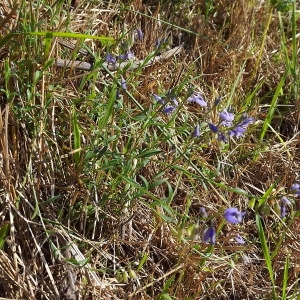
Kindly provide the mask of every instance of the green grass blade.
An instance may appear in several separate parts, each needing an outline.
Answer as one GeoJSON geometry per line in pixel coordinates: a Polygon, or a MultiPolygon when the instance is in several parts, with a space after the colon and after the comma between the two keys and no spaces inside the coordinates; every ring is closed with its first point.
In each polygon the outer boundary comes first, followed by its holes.
{"type": "Polygon", "coordinates": [[[99,126],[99,131],[103,130],[106,126],[110,117],[113,115],[114,106],[116,99],[117,92],[117,88],[116,84],[113,84],[112,89],[109,96],[108,105],[105,112],[103,117],[101,119],[99,126]]]}
{"type": "Polygon", "coordinates": [[[46,31],[44,32],[30,32],[31,36],[32,35],[44,36],[48,38],[59,37],[63,37],[81,39],[94,39],[98,40],[102,42],[113,42],[115,41],[114,38],[103,36],[96,36],[84,34],[75,33],[65,32],[54,32],[46,31]]]}
{"type": "Polygon", "coordinates": [[[10,41],[16,34],[10,33],[12,34],[7,34],[6,36],[1,39],[0,40],[0,49],[10,41]]]}
{"type": "Polygon", "coordinates": [[[283,283],[282,290],[282,300],[285,300],[286,298],[286,293],[288,280],[289,262],[289,255],[287,255],[284,269],[283,283]]]}
{"type": "Polygon", "coordinates": [[[265,236],[263,227],[261,222],[260,215],[256,214],[256,224],[258,229],[259,237],[261,243],[262,249],[266,264],[267,268],[268,269],[272,285],[272,289],[273,299],[277,299],[275,289],[275,284],[274,275],[273,271],[271,258],[269,250],[267,245],[267,241],[266,236],[265,236]]]}
{"type": "Polygon", "coordinates": [[[80,161],[80,154],[81,144],[80,131],[78,123],[77,115],[76,110],[77,109],[73,108],[72,119],[73,130],[74,138],[74,152],[73,154],[76,165],[79,165],[80,161]]]}
{"type": "Polygon", "coordinates": [[[6,239],[7,236],[9,231],[10,224],[11,223],[7,222],[0,228],[0,250],[3,249],[6,239]]]}
{"type": "Polygon", "coordinates": [[[293,89],[294,95],[294,100],[296,100],[298,96],[299,88],[299,80],[298,61],[299,57],[297,43],[297,36],[296,38],[297,32],[297,25],[296,20],[297,22],[296,13],[296,0],[294,0],[293,4],[292,17],[292,62],[291,71],[294,81],[294,91],[293,89]]]}
{"type": "Polygon", "coordinates": [[[269,110],[265,120],[263,124],[262,131],[259,138],[260,141],[263,141],[264,138],[273,118],[277,105],[278,98],[280,94],[282,91],[283,86],[285,82],[286,76],[286,72],[281,79],[276,89],[274,96],[273,96],[269,110]]]}

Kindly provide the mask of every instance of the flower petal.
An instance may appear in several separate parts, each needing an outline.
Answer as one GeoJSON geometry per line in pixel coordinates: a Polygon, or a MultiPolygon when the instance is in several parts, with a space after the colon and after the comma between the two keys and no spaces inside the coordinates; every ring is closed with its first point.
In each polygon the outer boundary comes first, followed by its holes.
{"type": "Polygon", "coordinates": [[[226,209],[224,213],[224,216],[227,222],[234,224],[240,223],[243,219],[244,215],[246,214],[245,212],[241,212],[236,208],[228,208],[230,209],[226,209]]]}
{"type": "Polygon", "coordinates": [[[235,238],[235,241],[240,244],[245,244],[245,242],[243,238],[238,234],[237,234],[235,238]]]}
{"type": "Polygon", "coordinates": [[[215,244],[216,240],[215,232],[215,228],[212,226],[210,226],[210,227],[206,229],[204,233],[203,238],[204,243],[206,243],[210,242],[211,244],[215,244]]]}
{"type": "Polygon", "coordinates": [[[143,34],[143,33],[140,28],[137,28],[137,35],[139,40],[142,40],[144,35],[143,34]]]}
{"type": "Polygon", "coordinates": [[[218,131],[218,127],[215,125],[211,123],[208,123],[208,125],[211,131],[214,131],[212,132],[217,133],[218,131]]]}
{"type": "Polygon", "coordinates": [[[166,102],[162,99],[163,98],[155,94],[153,94],[153,98],[158,102],[161,104],[164,104],[166,102]]]}
{"type": "Polygon", "coordinates": [[[166,106],[163,110],[163,111],[165,114],[169,114],[173,112],[176,108],[175,106],[166,106]]]}
{"type": "Polygon", "coordinates": [[[198,122],[192,134],[192,137],[200,137],[201,134],[200,131],[199,123],[198,122]]]}

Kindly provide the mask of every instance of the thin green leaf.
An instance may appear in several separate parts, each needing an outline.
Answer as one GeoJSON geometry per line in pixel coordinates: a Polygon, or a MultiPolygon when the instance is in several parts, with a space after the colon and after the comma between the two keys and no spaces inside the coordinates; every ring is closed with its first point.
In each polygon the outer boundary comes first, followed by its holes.
{"type": "Polygon", "coordinates": [[[7,236],[9,231],[10,224],[9,222],[5,222],[1,228],[0,229],[0,249],[3,249],[6,239],[7,236]]]}
{"type": "Polygon", "coordinates": [[[140,175],[139,176],[141,180],[142,180],[144,184],[144,188],[147,190],[149,190],[149,184],[147,180],[144,176],[140,175]]]}
{"type": "Polygon", "coordinates": [[[115,100],[116,102],[117,89],[117,85],[115,84],[113,84],[111,92],[109,98],[108,102],[108,106],[103,117],[101,118],[99,126],[99,131],[101,132],[106,126],[110,117],[113,115],[115,100]]]}
{"type": "Polygon", "coordinates": [[[272,263],[269,250],[267,245],[267,241],[265,236],[263,227],[261,222],[261,218],[257,213],[256,215],[256,223],[258,230],[260,240],[264,257],[265,259],[266,265],[269,272],[270,277],[272,285],[273,299],[276,299],[275,286],[274,275],[272,265],[272,263]]]}
{"type": "Polygon", "coordinates": [[[11,38],[15,36],[15,34],[9,34],[7,35],[3,38],[0,40],[0,49],[4,46],[9,42],[11,38]]]}
{"type": "Polygon", "coordinates": [[[272,184],[264,194],[259,200],[258,205],[258,207],[262,206],[266,201],[272,192],[276,184],[275,182],[274,184],[272,184]]]}
{"type": "Polygon", "coordinates": [[[163,293],[159,295],[157,299],[158,300],[173,300],[172,296],[171,298],[170,295],[166,293],[163,293]]]}
{"type": "Polygon", "coordinates": [[[284,269],[283,283],[282,290],[282,300],[286,300],[287,285],[288,281],[289,265],[289,255],[287,255],[284,269]]]}
{"type": "Polygon", "coordinates": [[[79,149],[73,153],[76,165],[79,165],[80,161],[80,154],[81,144],[80,131],[77,118],[77,113],[75,108],[73,108],[72,119],[73,130],[74,138],[74,150],[75,150],[79,149]]]}
{"type": "Polygon", "coordinates": [[[272,120],[277,106],[277,103],[279,95],[282,91],[282,88],[285,82],[286,76],[286,72],[282,77],[278,85],[277,86],[274,96],[273,96],[267,116],[263,124],[262,130],[259,138],[261,142],[264,138],[268,128],[271,123],[272,120]]]}
{"type": "Polygon", "coordinates": [[[137,268],[137,272],[139,272],[142,268],[143,266],[146,262],[149,256],[149,254],[145,253],[142,258],[137,268]]]}
{"type": "Polygon", "coordinates": [[[52,35],[48,33],[47,33],[44,40],[44,56],[45,60],[48,59],[52,44],[53,39],[53,35],[52,35]]]}
{"type": "Polygon", "coordinates": [[[99,40],[103,42],[114,42],[114,38],[103,36],[96,36],[84,34],[75,33],[67,32],[52,32],[49,31],[45,32],[30,32],[31,36],[32,35],[44,36],[48,38],[59,37],[64,37],[82,39],[94,39],[99,40]]]}
{"type": "Polygon", "coordinates": [[[81,260],[71,259],[65,259],[65,261],[75,266],[82,267],[84,266],[88,263],[90,259],[88,258],[86,259],[81,260]]]}
{"type": "Polygon", "coordinates": [[[162,150],[158,149],[154,149],[152,150],[148,150],[142,151],[139,155],[140,158],[145,158],[160,154],[160,153],[164,152],[162,150]]]}
{"type": "Polygon", "coordinates": [[[168,178],[164,178],[160,180],[154,182],[149,185],[149,190],[154,188],[155,187],[156,187],[166,182],[167,180],[168,182],[168,178]]]}
{"type": "Polygon", "coordinates": [[[35,205],[35,207],[33,213],[31,217],[31,219],[32,221],[39,212],[39,204],[36,200],[35,205]]]}
{"type": "Polygon", "coordinates": [[[47,200],[42,202],[44,204],[52,203],[53,202],[57,200],[62,196],[60,195],[56,195],[58,196],[54,196],[47,200]]]}

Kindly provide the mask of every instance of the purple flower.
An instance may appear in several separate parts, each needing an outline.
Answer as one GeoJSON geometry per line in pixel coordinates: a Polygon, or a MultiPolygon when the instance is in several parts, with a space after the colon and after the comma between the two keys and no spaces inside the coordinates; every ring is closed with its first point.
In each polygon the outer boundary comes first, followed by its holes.
{"type": "Polygon", "coordinates": [[[162,98],[162,97],[159,96],[155,94],[153,94],[153,98],[159,103],[163,105],[165,102],[162,98]]]}
{"type": "Polygon", "coordinates": [[[121,54],[118,56],[118,60],[119,59],[122,61],[129,60],[135,58],[134,54],[130,51],[126,52],[125,54],[121,54]]]}
{"type": "Polygon", "coordinates": [[[118,57],[119,60],[123,61],[127,59],[126,56],[126,54],[120,54],[118,57]]]}
{"type": "Polygon", "coordinates": [[[172,113],[176,108],[176,106],[168,105],[170,106],[166,106],[163,110],[163,113],[168,114],[172,113]]]}
{"type": "Polygon", "coordinates": [[[224,216],[227,222],[234,224],[240,223],[241,222],[243,218],[246,213],[247,212],[241,212],[236,208],[228,208],[230,209],[226,209],[224,213],[224,216]]]}
{"type": "Polygon", "coordinates": [[[123,90],[127,90],[127,85],[126,81],[123,77],[122,75],[121,80],[121,86],[123,90]]]}
{"type": "Polygon", "coordinates": [[[243,238],[238,234],[235,236],[235,241],[240,244],[245,244],[245,242],[243,238]]]}
{"type": "Polygon", "coordinates": [[[218,127],[215,125],[211,123],[208,123],[208,125],[211,131],[215,133],[219,132],[218,131],[218,127]]]}
{"type": "Polygon", "coordinates": [[[105,58],[106,61],[111,64],[116,64],[116,58],[109,53],[108,52],[105,58]]]}
{"type": "Polygon", "coordinates": [[[176,107],[178,106],[178,102],[176,98],[173,98],[172,101],[176,107]]]}
{"type": "Polygon", "coordinates": [[[239,124],[240,126],[245,127],[246,127],[251,124],[254,123],[254,118],[252,117],[247,117],[243,119],[242,119],[240,123],[239,124]]]}
{"type": "Polygon", "coordinates": [[[205,207],[200,207],[199,210],[200,216],[203,218],[207,218],[208,216],[207,212],[206,211],[205,207]]]}
{"type": "Polygon", "coordinates": [[[129,51],[126,53],[127,57],[128,60],[136,58],[135,57],[135,55],[130,51],[129,51]]]}
{"type": "Polygon", "coordinates": [[[220,132],[218,134],[218,140],[220,141],[224,141],[222,142],[227,143],[227,138],[224,133],[220,132]]]}
{"type": "Polygon", "coordinates": [[[219,115],[222,120],[221,124],[224,126],[229,127],[231,127],[233,125],[232,121],[233,123],[234,117],[235,117],[233,113],[231,113],[226,110],[225,110],[219,114],[219,115]]]}
{"type": "Polygon", "coordinates": [[[137,28],[137,36],[139,40],[142,40],[143,38],[143,33],[140,28],[137,28]]]}
{"type": "Polygon", "coordinates": [[[291,186],[291,191],[297,195],[300,196],[300,185],[296,183],[291,186]]]}
{"type": "Polygon", "coordinates": [[[244,137],[244,133],[246,132],[246,128],[243,127],[239,125],[236,126],[236,127],[228,131],[228,135],[233,137],[235,136],[237,138],[244,137]]]}
{"type": "Polygon", "coordinates": [[[192,134],[192,137],[200,137],[201,133],[200,135],[200,127],[198,122],[192,134]]]}
{"type": "Polygon", "coordinates": [[[286,205],[290,205],[291,203],[288,199],[288,198],[284,196],[284,197],[281,198],[280,207],[281,214],[281,218],[285,218],[286,214],[286,205]]]}
{"type": "Polygon", "coordinates": [[[206,101],[205,101],[203,96],[199,93],[196,93],[192,95],[187,99],[187,102],[191,103],[195,103],[203,107],[206,107],[207,105],[206,101]]]}
{"type": "Polygon", "coordinates": [[[205,230],[203,236],[203,241],[204,243],[208,243],[215,244],[216,242],[216,234],[215,229],[211,223],[210,227],[205,230]]]}
{"type": "Polygon", "coordinates": [[[237,138],[244,137],[244,133],[246,132],[247,128],[250,124],[254,123],[254,118],[250,117],[248,119],[248,115],[245,113],[244,113],[240,120],[240,122],[233,128],[228,132],[229,136],[235,137],[237,138]]]}

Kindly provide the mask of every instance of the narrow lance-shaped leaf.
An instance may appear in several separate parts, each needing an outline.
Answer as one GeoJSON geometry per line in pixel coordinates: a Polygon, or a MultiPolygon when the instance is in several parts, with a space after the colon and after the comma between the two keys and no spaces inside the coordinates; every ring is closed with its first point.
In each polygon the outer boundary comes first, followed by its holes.
{"type": "Polygon", "coordinates": [[[99,40],[103,42],[114,42],[114,38],[110,37],[102,36],[96,36],[84,34],[75,33],[67,32],[54,32],[49,31],[45,32],[30,32],[31,35],[46,36],[47,38],[60,37],[76,38],[83,39],[95,39],[99,40]]]}
{"type": "Polygon", "coordinates": [[[76,165],[78,165],[80,161],[80,152],[81,146],[80,131],[78,123],[76,110],[77,109],[73,108],[72,119],[73,130],[74,138],[74,152],[73,154],[76,165]]]}
{"type": "Polygon", "coordinates": [[[6,239],[7,236],[9,231],[9,224],[10,226],[9,222],[6,222],[0,229],[0,249],[3,249],[6,239]]]}

